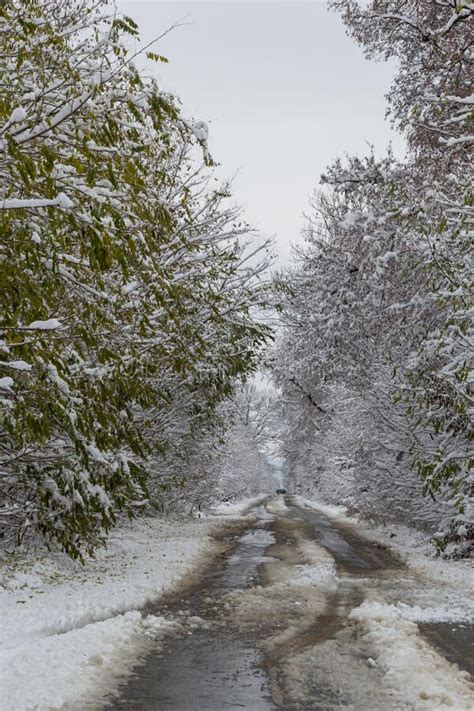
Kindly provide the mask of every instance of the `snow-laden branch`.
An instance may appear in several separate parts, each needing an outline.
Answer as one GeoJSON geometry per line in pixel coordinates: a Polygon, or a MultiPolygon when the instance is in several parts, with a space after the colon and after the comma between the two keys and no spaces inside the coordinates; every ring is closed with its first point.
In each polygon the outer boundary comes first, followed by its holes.
{"type": "Polygon", "coordinates": [[[60,193],[55,199],[35,198],[28,199],[12,198],[7,198],[0,202],[0,209],[4,210],[15,209],[34,209],[48,207],[58,207],[64,209],[70,209],[74,207],[74,203],[64,193],[60,193]]]}

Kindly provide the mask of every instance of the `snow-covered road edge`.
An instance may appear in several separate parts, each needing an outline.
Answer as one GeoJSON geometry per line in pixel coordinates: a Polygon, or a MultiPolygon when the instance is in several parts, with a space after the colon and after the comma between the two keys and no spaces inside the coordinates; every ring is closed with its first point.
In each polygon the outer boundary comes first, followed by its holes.
{"type": "Polygon", "coordinates": [[[246,516],[256,507],[262,504],[265,500],[269,498],[267,494],[263,494],[256,496],[247,498],[236,501],[219,503],[211,507],[210,512],[212,516],[246,516]]]}
{"type": "MultiPolygon", "coordinates": [[[[418,711],[446,711],[451,708],[460,711],[472,711],[474,687],[469,674],[451,663],[433,648],[420,632],[417,622],[445,622],[474,624],[474,605],[472,594],[474,587],[472,564],[468,561],[448,561],[434,557],[433,547],[418,532],[399,526],[375,527],[360,519],[348,516],[346,507],[325,504],[293,495],[293,502],[301,507],[316,511],[355,530],[367,538],[383,544],[395,551],[406,564],[409,571],[401,574],[400,592],[403,596],[403,581],[407,575],[416,585],[411,591],[413,595],[408,605],[403,599],[386,602],[383,585],[379,588],[376,583],[366,589],[364,602],[350,612],[350,619],[360,625],[370,665],[377,667],[396,700],[394,708],[408,708],[418,711]],[[417,597],[421,604],[415,604],[417,597]]],[[[393,578],[393,586],[398,587],[396,571],[393,578]]]]}
{"type": "Polygon", "coordinates": [[[96,708],[108,696],[114,693],[148,648],[151,640],[166,634],[170,623],[159,617],[149,616],[143,619],[140,609],[178,586],[184,579],[197,573],[221,547],[211,536],[212,531],[227,526],[238,514],[234,513],[232,518],[224,517],[172,522],[154,518],[145,518],[121,524],[111,535],[107,549],[99,552],[95,560],[88,560],[83,567],[61,555],[25,556],[15,563],[15,571],[4,564],[0,581],[0,626],[1,630],[0,661],[0,704],[3,711],[16,711],[96,708]]]}
{"type": "Polygon", "coordinates": [[[296,495],[292,497],[297,505],[318,511],[335,520],[357,527],[357,531],[369,539],[380,543],[394,550],[410,569],[436,583],[442,582],[455,586],[467,596],[471,595],[474,588],[474,567],[471,560],[447,560],[437,557],[435,551],[426,534],[401,525],[389,524],[383,526],[371,524],[359,516],[349,516],[345,506],[330,505],[296,495]]]}
{"type": "Polygon", "coordinates": [[[383,674],[386,682],[403,706],[417,711],[446,711],[454,709],[458,711],[472,711],[474,688],[468,672],[462,671],[448,661],[423,639],[415,623],[403,618],[401,612],[392,606],[367,603],[351,611],[350,618],[361,623],[364,629],[364,639],[375,656],[375,664],[383,674]]]}

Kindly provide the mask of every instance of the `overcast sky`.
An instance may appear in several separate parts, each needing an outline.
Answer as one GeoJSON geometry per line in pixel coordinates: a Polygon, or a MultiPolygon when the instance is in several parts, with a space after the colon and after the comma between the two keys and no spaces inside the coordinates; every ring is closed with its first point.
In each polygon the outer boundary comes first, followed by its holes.
{"type": "Polygon", "coordinates": [[[308,198],[328,162],[345,152],[366,153],[369,141],[381,154],[391,139],[396,151],[402,151],[402,143],[384,118],[385,106],[384,96],[390,85],[394,65],[364,60],[361,49],[347,36],[340,18],[327,10],[323,2],[212,2],[120,0],[119,8],[138,22],[144,44],[184,17],[189,24],[176,29],[160,41],[156,50],[171,60],[167,65],[147,65],[159,78],[162,86],[181,97],[184,116],[208,122],[210,130],[209,144],[213,157],[221,163],[220,173],[228,177],[235,175],[234,196],[244,208],[246,219],[266,235],[275,235],[280,265],[288,261],[291,243],[298,242],[308,198]]]}

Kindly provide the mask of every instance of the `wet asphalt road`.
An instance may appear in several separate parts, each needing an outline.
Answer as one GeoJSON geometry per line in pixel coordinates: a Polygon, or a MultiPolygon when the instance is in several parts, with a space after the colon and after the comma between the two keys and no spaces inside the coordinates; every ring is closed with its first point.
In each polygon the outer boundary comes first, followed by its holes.
{"type": "MultiPolygon", "coordinates": [[[[220,563],[208,569],[199,584],[145,611],[180,621],[176,632],[150,653],[121,690],[121,696],[106,707],[122,711],[222,711],[234,709],[265,711],[269,709],[328,711],[339,709],[374,711],[399,708],[381,692],[376,697],[369,685],[379,683],[380,679],[368,677],[357,694],[323,673],[327,652],[318,663],[318,648],[349,635],[348,619],[351,610],[363,602],[366,582],[384,576],[404,576],[403,564],[391,551],[358,535],[354,528],[329,519],[321,513],[298,507],[288,495],[285,509],[261,506],[255,511],[256,521],[244,534],[231,534],[226,542],[231,552],[220,563]],[[301,552],[308,543],[315,542],[329,553],[336,566],[339,582],[338,589],[317,595],[309,589],[292,584],[291,570],[300,571],[305,562],[301,552]],[[314,679],[305,677],[303,696],[292,668],[309,650],[313,654],[314,679]]],[[[420,624],[420,631],[447,659],[472,672],[473,627],[469,625],[420,624]]],[[[354,657],[361,653],[356,645],[354,657]]]]}
{"type": "Polygon", "coordinates": [[[259,513],[259,522],[250,532],[240,537],[234,550],[228,558],[225,567],[208,571],[203,584],[189,595],[176,601],[168,601],[164,610],[161,606],[151,611],[156,614],[185,613],[186,618],[210,619],[210,625],[169,640],[163,653],[159,650],[149,655],[144,665],[137,670],[137,674],[123,691],[122,697],[113,707],[117,709],[139,711],[184,711],[191,710],[222,711],[226,709],[253,709],[263,711],[275,708],[271,700],[268,679],[263,667],[263,657],[253,640],[234,634],[217,615],[219,599],[228,592],[250,586],[258,580],[258,568],[266,558],[265,551],[273,540],[266,530],[266,524],[270,519],[263,508],[259,513]]]}

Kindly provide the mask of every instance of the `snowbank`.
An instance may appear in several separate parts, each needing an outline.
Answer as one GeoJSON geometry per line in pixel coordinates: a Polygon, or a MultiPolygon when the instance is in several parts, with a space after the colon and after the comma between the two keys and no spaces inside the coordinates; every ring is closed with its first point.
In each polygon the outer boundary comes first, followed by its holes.
{"type": "Polygon", "coordinates": [[[208,535],[218,524],[215,519],[169,523],[153,517],[124,524],[109,538],[109,547],[81,566],[61,555],[25,558],[15,568],[4,566],[0,589],[0,625],[2,632],[0,650],[0,678],[2,711],[19,711],[68,708],[73,709],[93,708],[117,689],[119,683],[137,662],[150,643],[150,639],[167,633],[170,623],[154,616],[143,617],[138,610],[178,584],[186,574],[196,572],[217,545],[208,535]]]}
{"type": "Polygon", "coordinates": [[[366,629],[365,639],[375,657],[374,663],[381,670],[388,685],[392,687],[394,695],[415,711],[440,711],[445,710],[472,711],[474,687],[467,672],[461,671],[433,649],[420,635],[416,624],[404,618],[401,611],[390,605],[371,603],[364,603],[350,614],[351,618],[363,623],[366,629]]]}
{"type": "Polygon", "coordinates": [[[144,619],[137,610],[67,632],[21,643],[1,654],[2,666],[2,710],[7,711],[33,709],[37,711],[68,708],[77,709],[99,707],[101,701],[108,695],[114,692],[124,677],[124,670],[130,670],[146,652],[154,638],[173,624],[161,618],[150,616],[144,619]]]}

